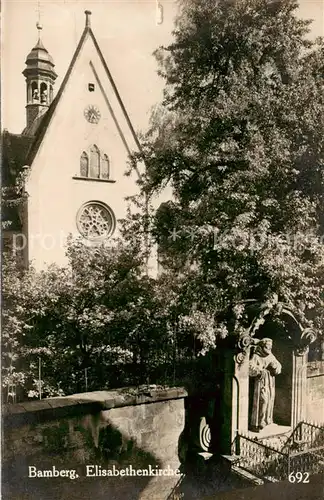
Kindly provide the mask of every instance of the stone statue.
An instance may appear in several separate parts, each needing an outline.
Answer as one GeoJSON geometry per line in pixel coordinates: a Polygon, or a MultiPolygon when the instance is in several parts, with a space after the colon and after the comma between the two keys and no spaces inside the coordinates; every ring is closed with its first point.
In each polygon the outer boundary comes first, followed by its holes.
{"type": "Polygon", "coordinates": [[[47,103],[47,92],[48,91],[44,90],[41,95],[41,102],[42,104],[47,103]]]}
{"type": "Polygon", "coordinates": [[[281,365],[272,352],[272,340],[268,338],[264,338],[258,342],[249,364],[249,375],[254,378],[254,387],[251,419],[250,423],[251,429],[258,432],[268,425],[273,424],[273,412],[275,396],[275,376],[281,373],[281,365]]]}
{"type": "Polygon", "coordinates": [[[33,100],[39,100],[39,93],[38,89],[34,89],[33,94],[33,100]]]}

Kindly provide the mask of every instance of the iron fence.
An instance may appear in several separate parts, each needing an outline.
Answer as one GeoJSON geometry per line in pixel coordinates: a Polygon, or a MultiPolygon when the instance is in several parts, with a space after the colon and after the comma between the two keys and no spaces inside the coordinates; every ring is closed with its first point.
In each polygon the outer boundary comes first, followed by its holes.
{"type": "Polygon", "coordinates": [[[303,473],[314,474],[319,473],[324,471],[324,427],[319,425],[302,421],[296,427],[290,436],[281,448],[273,447],[247,435],[238,434],[233,443],[232,453],[239,456],[232,464],[262,479],[273,481],[287,480],[290,474],[303,473]]]}
{"type": "Polygon", "coordinates": [[[238,459],[233,462],[234,465],[262,479],[272,479],[283,480],[287,478],[288,462],[289,460],[288,455],[278,450],[253,439],[245,435],[238,435],[235,441],[233,448],[239,456],[238,459]]]}

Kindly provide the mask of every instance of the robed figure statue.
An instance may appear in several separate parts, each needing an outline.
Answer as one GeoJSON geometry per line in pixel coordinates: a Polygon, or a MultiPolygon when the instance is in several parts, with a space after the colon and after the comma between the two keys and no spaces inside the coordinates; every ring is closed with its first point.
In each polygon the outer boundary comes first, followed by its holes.
{"type": "Polygon", "coordinates": [[[254,378],[254,386],[251,418],[250,423],[251,430],[258,431],[273,423],[273,412],[275,396],[275,376],[281,373],[281,365],[272,352],[272,340],[268,338],[264,338],[258,342],[249,363],[249,375],[254,378]]]}

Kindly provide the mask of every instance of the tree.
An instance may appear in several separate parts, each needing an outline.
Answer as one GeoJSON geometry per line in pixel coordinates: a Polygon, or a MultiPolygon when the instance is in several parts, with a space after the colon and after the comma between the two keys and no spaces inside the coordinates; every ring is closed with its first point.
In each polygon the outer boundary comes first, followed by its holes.
{"type": "Polygon", "coordinates": [[[18,266],[15,260],[5,254],[3,266],[3,318],[2,322],[3,382],[5,402],[28,397],[49,396],[146,383],[167,383],[176,377],[176,362],[183,358],[191,360],[198,348],[192,341],[192,328],[185,316],[188,310],[177,292],[179,285],[163,276],[156,281],[145,273],[145,255],[140,244],[136,246],[132,232],[129,240],[115,240],[112,245],[88,246],[81,240],[70,240],[67,247],[69,265],[64,268],[53,265],[38,273],[31,266],[26,270],[18,266]]]}
{"type": "Polygon", "coordinates": [[[304,325],[315,325],[319,332],[323,327],[323,298],[324,254],[322,236],[323,229],[324,103],[324,44],[322,39],[311,41],[309,37],[310,22],[297,18],[297,2],[293,0],[187,0],[182,2],[172,44],[157,51],[161,74],[166,82],[163,101],[152,116],[152,124],[137,158],[145,162],[146,172],[142,180],[142,190],[151,197],[168,185],[172,186],[174,198],[152,216],[152,233],[168,268],[186,275],[186,299],[203,320],[209,319],[214,328],[205,333],[204,341],[208,347],[215,345],[217,337],[223,337],[230,333],[242,334],[251,319],[248,304],[256,300],[274,310],[278,301],[285,302],[304,325]]]}

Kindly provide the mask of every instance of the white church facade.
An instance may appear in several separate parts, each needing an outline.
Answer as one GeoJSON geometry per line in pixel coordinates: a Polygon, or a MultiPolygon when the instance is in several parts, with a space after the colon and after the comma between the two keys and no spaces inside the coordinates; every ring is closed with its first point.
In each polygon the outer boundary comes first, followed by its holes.
{"type": "Polygon", "coordinates": [[[23,73],[26,80],[26,126],[21,135],[15,135],[5,131],[3,137],[4,186],[19,176],[24,178],[23,189],[25,200],[16,211],[12,208],[7,219],[13,219],[4,234],[4,238],[15,242],[16,247],[22,247],[25,263],[30,262],[39,270],[54,262],[62,266],[66,263],[65,244],[68,237],[81,237],[90,242],[105,241],[119,234],[118,220],[126,216],[128,204],[127,198],[138,192],[136,171],[132,176],[125,176],[131,154],[139,150],[140,146],[133,126],[91,27],[91,11],[85,11],[85,27],[66,74],[55,96],[55,81],[57,77],[53,60],[41,41],[41,27],[38,23],[39,37],[36,45],[28,55],[23,73]]]}

